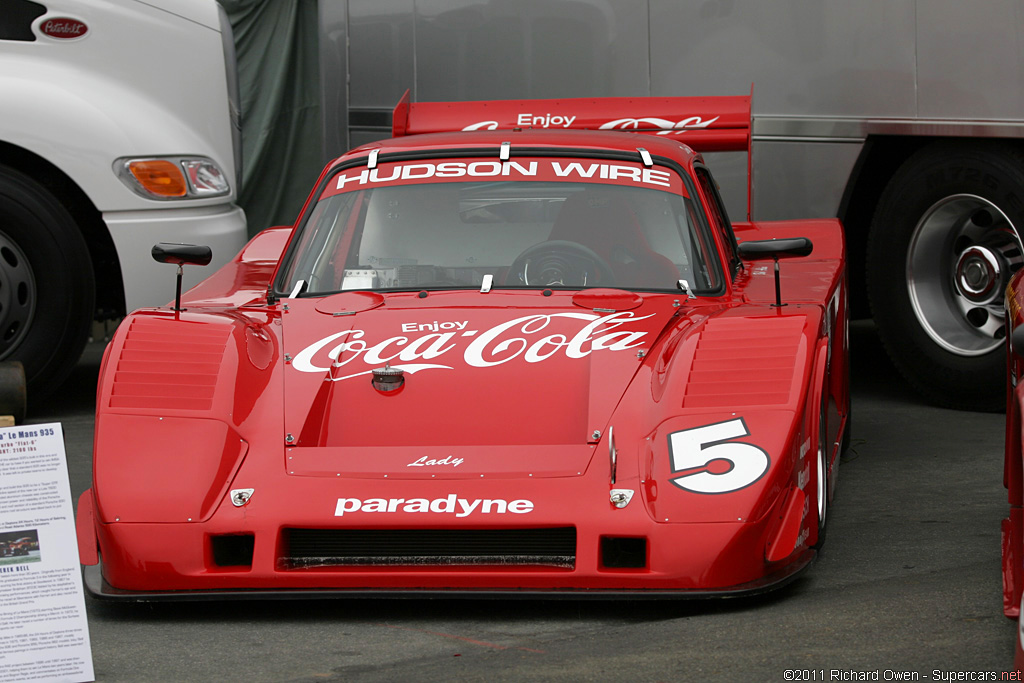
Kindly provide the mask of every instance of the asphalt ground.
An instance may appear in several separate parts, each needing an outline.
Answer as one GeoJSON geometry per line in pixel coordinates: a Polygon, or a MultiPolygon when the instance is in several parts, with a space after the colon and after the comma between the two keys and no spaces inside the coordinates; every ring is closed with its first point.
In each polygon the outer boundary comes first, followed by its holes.
{"type": "MultiPolygon", "coordinates": [[[[1002,481],[1003,415],[951,411],[929,406],[904,385],[885,356],[870,324],[853,325],[853,445],[843,461],[825,548],[816,563],[790,586],[764,596],[716,601],[348,600],[117,605],[86,598],[97,681],[546,681],[622,681],[953,680],[996,680],[1012,662],[1015,623],[1001,616],[1000,521],[1008,508],[1002,481]]],[[[75,499],[90,483],[95,383],[102,344],[92,344],[61,396],[33,411],[28,422],[61,422],[66,436],[71,485],[75,499]]]]}

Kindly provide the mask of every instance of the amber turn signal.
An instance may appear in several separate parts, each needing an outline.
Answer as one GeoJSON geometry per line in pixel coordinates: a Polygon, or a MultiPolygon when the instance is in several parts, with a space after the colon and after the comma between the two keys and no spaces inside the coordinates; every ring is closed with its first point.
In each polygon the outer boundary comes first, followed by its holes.
{"type": "Polygon", "coordinates": [[[231,191],[227,178],[217,164],[209,158],[201,157],[170,156],[166,157],[123,157],[114,161],[113,172],[133,191],[144,198],[160,200],[197,199],[229,195],[231,191]]]}
{"type": "Polygon", "coordinates": [[[184,197],[187,193],[187,185],[185,177],[180,168],[170,161],[163,159],[153,159],[149,160],[135,160],[128,162],[127,169],[139,185],[148,192],[159,197],[184,197]]]}

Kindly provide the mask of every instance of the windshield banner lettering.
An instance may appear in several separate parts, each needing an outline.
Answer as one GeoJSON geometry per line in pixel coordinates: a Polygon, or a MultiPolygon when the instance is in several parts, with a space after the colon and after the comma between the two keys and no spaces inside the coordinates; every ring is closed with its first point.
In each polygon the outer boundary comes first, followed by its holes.
{"type": "Polygon", "coordinates": [[[587,182],[667,190],[682,194],[682,183],[678,175],[665,169],[645,167],[639,163],[586,160],[556,159],[523,159],[518,160],[463,160],[391,163],[383,163],[372,169],[364,167],[350,168],[335,175],[327,185],[321,199],[344,192],[372,187],[432,183],[451,181],[498,179],[513,181],[542,181],[587,182]]]}

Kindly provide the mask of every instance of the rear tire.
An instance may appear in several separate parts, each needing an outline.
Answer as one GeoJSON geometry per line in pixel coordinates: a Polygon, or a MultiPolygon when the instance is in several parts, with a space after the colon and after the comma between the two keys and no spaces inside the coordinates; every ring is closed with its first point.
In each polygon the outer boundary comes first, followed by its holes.
{"type": "Polygon", "coordinates": [[[28,387],[28,399],[33,405],[43,400],[58,388],[78,361],[89,335],[94,309],[95,285],[88,246],[71,215],[47,189],[34,180],[10,168],[0,165],[0,361],[15,360],[23,364],[28,387]]]}
{"type": "Polygon", "coordinates": [[[883,344],[896,367],[913,387],[935,404],[961,409],[995,411],[1005,409],[1005,375],[1003,292],[1010,276],[1023,264],[1019,232],[1024,226],[1024,154],[1004,144],[939,142],[913,155],[899,168],[882,193],[870,230],[867,251],[867,287],[873,315],[883,344]]]}

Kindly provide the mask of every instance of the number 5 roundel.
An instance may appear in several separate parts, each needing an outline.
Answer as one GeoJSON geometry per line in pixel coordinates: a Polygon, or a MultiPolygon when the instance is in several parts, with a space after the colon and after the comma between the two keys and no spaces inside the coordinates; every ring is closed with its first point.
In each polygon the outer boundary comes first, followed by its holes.
{"type": "Polygon", "coordinates": [[[742,418],[727,421],[675,432],[668,435],[672,473],[671,482],[682,489],[696,493],[713,494],[733,492],[749,486],[762,477],[769,467],[770,461],[768,454],[761,448],[750,444],[730,441],[750,434],[742,418]]]}

